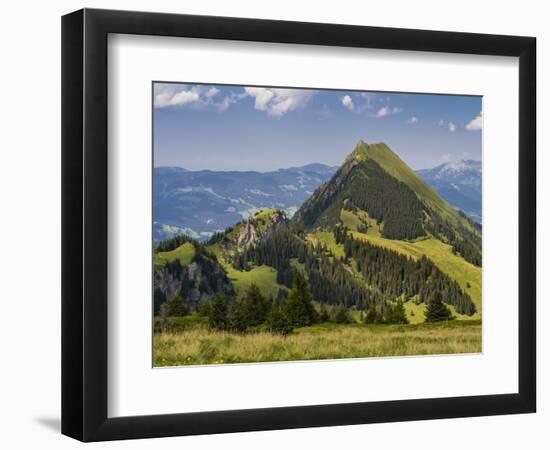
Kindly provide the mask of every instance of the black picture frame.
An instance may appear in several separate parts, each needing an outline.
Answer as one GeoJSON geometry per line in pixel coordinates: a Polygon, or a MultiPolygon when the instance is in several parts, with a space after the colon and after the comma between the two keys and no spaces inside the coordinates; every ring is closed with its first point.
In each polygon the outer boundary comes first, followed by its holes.
{"type": "Polygon", "coordinates": [[[264,20],[85,9],[62,17],[62,433],[83,441],[92,441],[327,426],[536,412],[536,38],[525,37],[264,20]],[[519,318],[519,384],[517,393],[473,396],[271,408],[109,418],[107,414],[108,387],[107,366],[107,270],[108,266],[107,237],[107,38],[110,33],[248,41],[489,55],[515,56],[519,58],[519,318]]]}

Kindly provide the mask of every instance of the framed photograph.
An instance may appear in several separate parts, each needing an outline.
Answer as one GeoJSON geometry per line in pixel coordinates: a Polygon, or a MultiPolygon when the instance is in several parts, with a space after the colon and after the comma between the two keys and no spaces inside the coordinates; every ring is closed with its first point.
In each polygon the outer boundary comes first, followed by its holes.
{"type": "Polygon", "coordinates": [[[63,178],[62,257],[62,433],[83,441],[94,441],[535,412],[536,398],[536,253],[536,111],[536,38],[230,18],[84,9],[62,17],[62,174],[63,178]]]}

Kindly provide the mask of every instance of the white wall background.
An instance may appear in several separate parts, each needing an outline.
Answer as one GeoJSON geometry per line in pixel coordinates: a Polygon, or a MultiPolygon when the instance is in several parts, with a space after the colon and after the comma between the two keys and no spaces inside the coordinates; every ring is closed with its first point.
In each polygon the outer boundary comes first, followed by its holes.
{"type": "MultiPolygon", "coordinates": [[[[545,142],[550,142],[550,131],[545,126],[544,106],[550,105],[550,93],[546,89],[550,67],[550,35],[544,3],[530,0],[494,3],[465,0],[455,3],[436,1],[334,2],[282,0],[265,2],[239,0],[188,2],[125,0],[73,2],[67,0],[53,2],[23,1],[4,3],[0,19],[1,46],[0,143],[0,194],[3,215],[0,224],[2,251],[0,260],[2,313],[0,325],[0,352],[2,363],[0,374],[0,445],[4,448],[73,448],[83,445],[59,434],[60,402],[60,15],[82,7],[149,10],[171,12],[357,24],[536,36],[538,40],[538,67],[539,231],[550,225],[549,208],[543,208],[543,198],[548,198],[550,183],[543,179],[543,168],[550,169],[550,157],[542,151],[545,142]]],[[[541,329],[542,320],[550,311],[543,299],[550,289],[547,277],[539,282],[539,412],[535,415],[511,416],[342,427],[134,441],[96,444],[94,448],[178,448],[185,446],[197,449],[299,448],[309,446],[322,449],[345,445],[408,449],[523,448],[544,449],[550,445],[547,426],[550,420],[550,390],[544,381],[550,374],[550,359],[546,345],[550,338],[550,328],[541,329]]],[[[539,278],[543,278],[548,266],[549,239],[539,232],[539,278]]]]}

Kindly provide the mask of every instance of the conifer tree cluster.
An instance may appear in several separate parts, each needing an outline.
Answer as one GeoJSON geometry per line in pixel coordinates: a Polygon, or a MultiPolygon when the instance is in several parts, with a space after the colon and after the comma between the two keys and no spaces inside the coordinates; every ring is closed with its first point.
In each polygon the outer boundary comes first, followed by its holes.
{"type": "MultiPolygon", "coordinates": [[[[448,221],[444,220],[430,210],[430,219],[425,225],[426,230],[435,236],[451,244],[453,253],[459,254],[467,261],[479,267],[482,267],[481,242],[481,237],[473,231],[460,224],[454,227],[450,225],[448,221]]],[[[466,218],[472,228],[480,231],[480,225],[470,219],[466,218]]],[[[460,213],[461,217],[465,217],[464,213],[460,213]]]]}
{"type": "Polygon", "coordinates": [[[160,252],[164,252],[171,251],[177,248],[185,243],[192,243],[195,247],[199,245],[197,241],[190,237],[182,234],[183,235],[178,235],[166,240],[160,242],[155,246],[154,251],[155,253],[160,252]]]}
{"type": "Polygon", "coordinates": [[[425,206],[408,186],[390,175],[379,166],[372,158],[352,166],[343,166],[330,182],[320,188],[303,206],[296,219],[303,222],[306,227],[323,226],[334,226],[340,221],[340,212],[343,207],[352,210],[357,208],[365,211],[379,223],[384,222],[382,234],[385,238],[409,240],[426,235],[423,224],[425,206]]]}
{"type": "Polygon", "coordinates": [[[251,284],[242,297],[226,297],[222,295],[217,296],[213,301],[208,301],[203,304],[200,311],[202,315],[206,316],[211,327],[215,329],[242,333],[255,329],[255,327],[262,326],[274,332],[285,335],[290,333],[294,328],[311,325],[319,321],[319,315],[314,306],[313,299],[306,280],[301,274],[297,273],[295,279],[294,284],[289,294],[284,300],[272,299],[266,299],[257,285],[251,284]]]}
{"type": "MultiPolygon", "coordinates": [[[[390,250],[347,236],[344,242],[345,253],[347,258],[353,258],[356,262],[357,268],[369,286],[373,286],[390,298],[397,298],[403,296],[407,299],[418,295],[421,302],[428,304],[434,295],[438,294],[443,295],[445,302],[454,306],[460,314],[473,315],[477,309],[468,294],[463,291],[457,283],[445,274],[424,255],[416,261],[406,256],[390,250]]],[[[342,240],[341,233],[337,239],[342,240]]]]}
{"type": "Polygon", "coordinates": [[[409,322],[406,313],[403,301],[400,299],[396,302],[388,302],[379,306],[371,305],[367,311],[363,321],[367,324],[408,324],[409,322]]]}

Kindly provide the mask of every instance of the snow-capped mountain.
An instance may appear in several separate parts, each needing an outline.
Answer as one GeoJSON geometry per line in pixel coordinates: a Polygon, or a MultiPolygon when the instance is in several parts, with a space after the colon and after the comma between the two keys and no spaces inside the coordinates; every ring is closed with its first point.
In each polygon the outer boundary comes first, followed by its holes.
{"type": "Polygon", "coordinates": [[[481,161],[467,160],[463,160],[446,163],[430,169],[425,169],[417,171],[419,175],[428,185],[434,189],[444,198],[455,207],[460,209],[475,220],[481,223],[482,207],[482,170],[481,161]]]}

